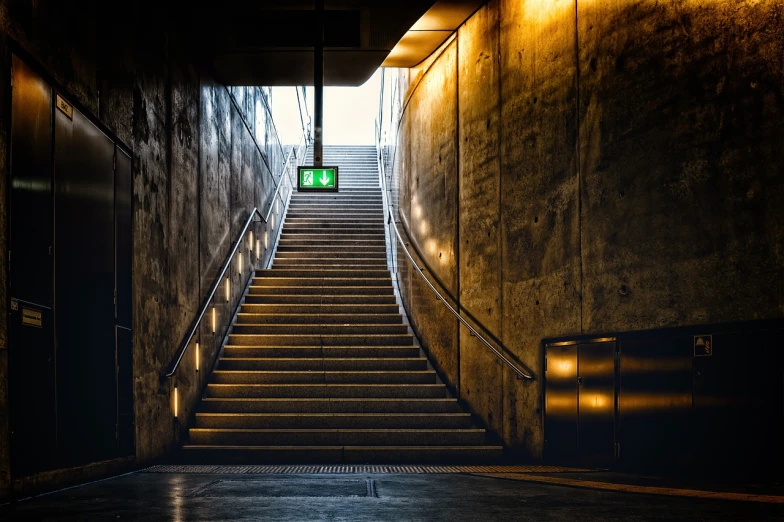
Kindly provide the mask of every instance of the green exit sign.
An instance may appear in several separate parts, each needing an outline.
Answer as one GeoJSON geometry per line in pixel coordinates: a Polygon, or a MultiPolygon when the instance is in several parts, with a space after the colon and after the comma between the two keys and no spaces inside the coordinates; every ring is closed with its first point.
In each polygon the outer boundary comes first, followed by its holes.
{"type": "Polygon", "coordinates": [[[302,166],[298,168],[298,191],[338,191],[338,167],[312,167],[302,166]]]}

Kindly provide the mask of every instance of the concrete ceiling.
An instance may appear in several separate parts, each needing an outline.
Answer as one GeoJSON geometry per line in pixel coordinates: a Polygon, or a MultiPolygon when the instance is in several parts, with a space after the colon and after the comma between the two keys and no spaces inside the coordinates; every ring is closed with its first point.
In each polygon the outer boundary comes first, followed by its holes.
{"type": "MultiPolygon", "coordinates": [[[[210,69],[217,79],[228,85],[313,85],[314,43],[317,24],[314,0],[224,0],[216,10],[212,2],[194,3],[189,14],[190,28],[196,31],[196,52],[200,55],[202,64],[210,69]]],[[[325,84],[333,86],[355,86],[363,84],[384,61],[401,39],[434,4],[434,0],[325,0],[325,84]]]]}
{"type": "Polygon", "coordinates": [[[439,0],[407,31],[385,59],[382,65],[386,67],[404,67],[409,68],[417,65],[445,42],[449,36],[461,26],[484,2],[475,0],[439,0]]]}

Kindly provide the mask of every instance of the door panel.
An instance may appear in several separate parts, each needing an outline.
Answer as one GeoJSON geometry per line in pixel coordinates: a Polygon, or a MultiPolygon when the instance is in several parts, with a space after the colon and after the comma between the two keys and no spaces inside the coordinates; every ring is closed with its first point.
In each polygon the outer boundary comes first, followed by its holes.
{"type": "Polygon", "coordinates": [[[56,409],[54,333],[52,307],[52,257],[49,250],[52,243],[52,90],[48,84],[17,57],[12,57],[14,81],[12,95],[9,209],[10,254],[11,259],[10,282],[11,308],[9,318],[9,407],[11,439],[11,468],[14,476],[23,476],[56,467],[56,409]]]}
{"type": "Polygon", "coordinates": [[[615,425],[615,342],[599,342],[580,344],[578,357],[579,391],[579,414],[578,449],[581,461],[584,465],[597,466],[610,466],[614,461],[615,425]]]}
{"type": "Polygon", "coordinates": [[[114,263],[114,143],[74,107],[72,119],[59,109],[55,111],[55,297],[57,338],[60,435],[62,449],[69,458],[67,465],[106,459],[117,451],[117,404],[114,291],[115,284],[114,263]]]}
{"type": "Polygon", "coordinates": [[[692,361],[691,344],[680,338],[622,340],[620,351],[619,386],[619,425],[620,461],[622,465],[632,465],[652,470],[670,470],[688,465],[690,460],[689,450],[692,403],[692,361]]]}
{"type": "Polygon", "coordinates": [[[546,392],[545,397],[545,434],[547,458],[554,462],[573,462],[577,456],[578,418],[577,352],[577,344],[563,346],[546,346],[546,359],[547,363],[545,375],[546,392]]]}
{"type": "Polygon", "coordinates": [[[14,83],[12,97],[10,215],[10,244],[12,267],[10,275],[11,294],[16,298],[48,307],[52,307],[52,258],[50,254],[52,237],[52,88],[18,58],[12,56],[14,83]]]}

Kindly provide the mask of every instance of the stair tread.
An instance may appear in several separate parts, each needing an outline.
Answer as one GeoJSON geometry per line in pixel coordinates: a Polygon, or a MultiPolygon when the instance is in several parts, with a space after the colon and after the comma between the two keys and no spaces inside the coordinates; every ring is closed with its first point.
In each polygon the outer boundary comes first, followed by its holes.
{"type": "Polygon", "coordinates": [[[258,417],[262,418],[273,417],[354,417],[358,416],[365,417],[458,417],[470,417],[471,414],[462,412],[444,413],[416,413],[412,412],[400,413],[234,413],[212,412],[197,412],[196,417],[216,416],[235,417],[241,418],[246,417],[258,417]]]}
{"type": "Polygon", "coordinates": [[[244,433],[272,433],[276,434],[283,433],[370,433],[374,434],[379,433],[482,433],[486,430],[479,428],[383,428],[379,429],[371,428],[213,428],[193,427],[189,430],[193,432],[244,433]]]}

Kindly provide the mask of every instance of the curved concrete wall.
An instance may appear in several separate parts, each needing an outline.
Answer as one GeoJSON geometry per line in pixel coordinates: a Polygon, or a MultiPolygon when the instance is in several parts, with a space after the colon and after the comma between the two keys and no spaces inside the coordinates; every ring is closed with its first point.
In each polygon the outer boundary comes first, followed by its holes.
{"type": "Polygon", "coordinates": [[[404,265],[400,272],[402,293],[424,346],[457,393],[511,446],[532,457],[540,458],[543,445],[541,402],[542,339],[546,337],[782,317],[784,313],[784,45],[784,2],[744,0],[492,0],[461,27],[455,37],[421,65],[400,75],[404,99],[396,151],[401,216],[410,224],[412,238],[442,283],[518,357],[538,374],[535,383],[519,382],[446,314],[404,265]]]}

